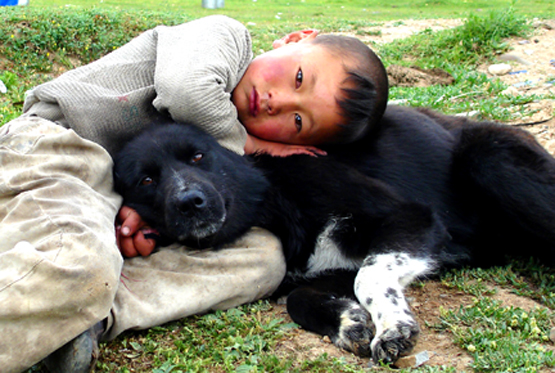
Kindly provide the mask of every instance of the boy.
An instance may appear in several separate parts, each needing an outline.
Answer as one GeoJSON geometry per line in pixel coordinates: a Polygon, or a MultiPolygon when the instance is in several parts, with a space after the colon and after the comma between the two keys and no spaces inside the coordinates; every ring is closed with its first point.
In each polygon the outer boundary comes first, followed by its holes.
{"type": "MultiPolygon", "coordinates": [[[[378,122],[386,106],[388,92],[387,77],[381,61],[369,48],[357,39],[332,35],[320,35],[314,30],[304,30],[291,33],[273,43],[274,49],[259,56],[250,63],[238,84],[232,92],[232,102],[236,108],[241,125],[245,127],[247,134],[244,150],[246,154],[263,152],[279,156],[295,154],[326,154],[314,145],[351,142],[366,132],[372,124],[378,122]],[[318,84],[309,84],[318,78],[318,84]]],[[[146,225],[131,209],[123,207],[118,216],[125,234],[118,234],[119,248],[125,256],[149,255],[155,246],[155,241],[145,240],[139,230],[146,225]]]]}
{"type": "MultiPolygon", "coordinates": [[[[224,17],[209,17],[186,24],[150,30],[109,55],[91,64],[74,70],[31,91],[25,103],[23,116],[0,128],[0,159],[4,168],[0,179],[0,197],[3,208],[0,212],[0,305],[0,365],[5,372],[19,372],[50,355],[47,366],[53,371],[89,371],[99,334],[108,340],[129,329],[142,329],[196,313],[228,308],[266,296],[278,286],[286,270],[278,239],[256,227],[230,249],[197,253],[175,245],[151,255],[123,261],[114,240],[113,220],[122,200],[112,191],[110,156],[128,139],[160,117],[169,115],[175,120],[193,121],[217,138],[221,144],[238,153],[264,151],[278,155],[319,152],[308,138],[314,136],[314,145],[355,139],[364,129],[356,129],[353,134],[337,130],[359,120],[363,127],[382,116],[387,96],[386,76],[373,72],[375,80],[353,73],[359,66],[333,52],[323,55],[321,48],[311,49],[329,65],[340,64],[347,70],[334,69],[331,77],[291,43],[311,43],[319,40],[309,30],[280,41],[266,63],[251,62],[250,37],[243,25],[224,17]],[[288,56],[298,64],[291,77],[297,101],[278,101],[279,91],[264,91],[257,77],[284,69],[288,56]],[[297,132],[274,132],[290,122],[297,132]],[[355,85],[362,81],[363,100],[358,100],[355,85]],[[339,83],[344,87],[342,92],[332,86],[339,83]],[[313,89],[323,81],[326,89],[313,89]],[[345,80],[334,80],[341,71],[345,80]],[[267,140],[277,140],[294,146],[275,143],[267,140]],[[289,52],[274,53],[287,46],[289,52]],[[247,130],[254,136],[247,141],[247,130]],[[308,96],[322,101],[310,102],[308,96]]],[[[118,241],[124,253],[127,239],[134,247],[146,241],[137,230],[137,216],[123,208],[118,216],[124,220],[118,241]]]]}

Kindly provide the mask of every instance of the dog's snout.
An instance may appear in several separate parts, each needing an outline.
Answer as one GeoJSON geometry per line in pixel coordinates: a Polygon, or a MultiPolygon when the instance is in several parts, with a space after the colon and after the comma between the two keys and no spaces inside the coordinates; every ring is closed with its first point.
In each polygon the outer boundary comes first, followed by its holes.
{"type": "Polygon", "coordinates": [[[186,212],[192,210],[200,210],[206,207],[207,203],[207,198],[203,191],[196,189],[189,190],[181,191],[177,196],[177,203],[178,207],[182,212],[186,212]]]}

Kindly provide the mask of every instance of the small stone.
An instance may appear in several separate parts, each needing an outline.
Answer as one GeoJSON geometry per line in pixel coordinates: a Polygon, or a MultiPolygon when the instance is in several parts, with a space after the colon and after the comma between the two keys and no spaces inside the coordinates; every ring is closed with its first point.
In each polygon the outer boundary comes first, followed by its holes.
{"type": "Polygon", "coordinates": [[[514,61],[524,65],[533,65],[533,63],[526,60],[517,55],[511,54],[506,53],[499,56],[497,58],[503,61],[514,61]]]}
{"type": "Polygon", "coordinates": [[[520,95],[520,94],[519,90],[515,87],[513,86],[511,86],[501,92],[501,95],[512,96],[516,96],[520,95]]]}
{"type": "Polygon", "coordinates": [[[329,336],[326,335],[322,337],[322,341],[326,343],[332,343],[332,342],[329,336]]]}
{"type": "Polygon", "coordinates": [[[408,103],[408,99],[398,99],[396,100],[390,100],[388,101],[388,105],[404,105],[408,103]]]}
{"type": "Polygon", "coordinates": [[[550,332],[549,337],[552,342],[555,343],[555,327],[550,330],[550,332]]]}
{"type": "Polygon", "coordinates": [[[501,63],[503,64],[497,64],[491,65],[488,67],[488,71],[490,74],[499,76],[500,75],[504,75],[511,71],[512,69],[511,65],[501,63]]]}
{"type": "Polygon", "coordinates": [[[429,361],[429,356],[428,351],[423,351],[416,354],[402,357],[395,362],[394,366],[398,368],[415,368],[420,366],[429,361]]]}
{"type": "Polygon", "coordinates": [[[477,117],[480,113],[480,111],[475,110],[473,111],[472,111],[460,113],[455,114],[456,117],[469,117],[467,118],[477,117]]]}
{"type": "Polygon", "coordinates": [[[276,303],[279,305],[286,305],[287,303],[287,296],[283,296],[279,298],[278,298],[276,303]]]}

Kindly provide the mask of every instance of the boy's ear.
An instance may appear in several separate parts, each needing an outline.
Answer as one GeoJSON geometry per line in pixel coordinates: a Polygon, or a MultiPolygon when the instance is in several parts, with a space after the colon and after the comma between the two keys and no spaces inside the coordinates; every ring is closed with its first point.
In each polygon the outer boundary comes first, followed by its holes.
{"type": "Polygon", "coordinates": [[[301,30],[290,33],[280,39],[274,41],[272,47],[276,49],[290,43],[295,43],[299,42],[310,41],[314,39],[318,34],[318,30],[309,29],[307,30],[301,30]]]}

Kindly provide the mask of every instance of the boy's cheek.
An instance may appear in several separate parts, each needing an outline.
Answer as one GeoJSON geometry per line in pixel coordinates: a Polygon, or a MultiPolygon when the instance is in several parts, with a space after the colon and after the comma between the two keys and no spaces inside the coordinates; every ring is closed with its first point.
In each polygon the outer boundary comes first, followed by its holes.
{"type": "Polygon", "coordinates": [[[283,127],[278,122],[272,121],[259,121],[250,125],[251,129],[247,128],[248,131],[255,136],[265,140],[272,141],[281,141],[279,142],[287,141],[288,139],[283,127]]]}
{"type": "Polygon", "coordinates": [[[263,69],[261,69],[261,75],[265,82],[270,82],[278,81],[284,76],[285,72],[284,67],[280,64],[272,61],[265,64],[263,69]]]}

